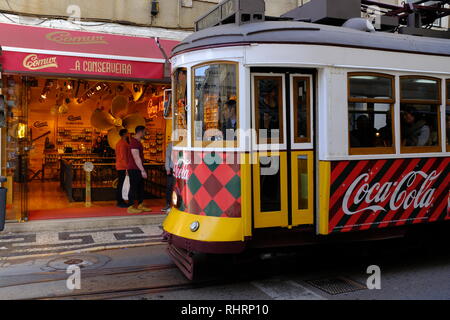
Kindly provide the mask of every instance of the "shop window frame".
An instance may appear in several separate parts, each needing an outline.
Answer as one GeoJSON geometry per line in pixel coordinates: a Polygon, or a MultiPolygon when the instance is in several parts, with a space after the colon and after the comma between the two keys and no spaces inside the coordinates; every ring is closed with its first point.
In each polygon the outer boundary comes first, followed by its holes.
{"type": "Polygon", "coordinates": [[[395,123],[395,104],[396,100],[395,81],[395,75],[382,73],[366,72],[349,72],[347,75],[347,116],[346,120],[348,126],[349,124],[349,103],[373,103],[388,104],[390,105],[392,145],[389,147],[351,147],[351,135],[349,125],[347,129],[348,149],[349,155],[364,155],[387,154],[395,154],[396,152],[395,134],[396,130],[395,123]],[[377,98],[361,98],[351,97],[350,79],[354,76],[370,76],[386,78],[390,79],[391,83],[391,98],[387,99],[377,98]]]}
{"type": "Polygon", "coordinates": [[[175,78],[176,73],[180,70],[184,70],[186,73],[186,94],[185,115],[186,119],[185,124],[185,129],[187,134],[183,141],[173,141],[173,147],[187,147],[189,139],[189,130],[188,126],[189,122],[188,120],[189,110],[188,90],[189,86],[188,68],[184,67],[179,67],[173,71],[172,78],[172,91],[173,89],[172,96],[172,134],[177,127],[175,125],[178,117],[175,116],[176,108],[178,111],[177,100],[177,92],[176,94],[177,88],[175,78]]]}
{"type": "Polygon", "coordinates": [[[435,153],[442,152],[442,139],[441,116],[442,94],[442,79],[434,77],[421,75],[407,75],[399,77],[399,90],[400,94],[399,101],[400,101],[399,105],[400,109],[399,112],[401,112],[401,104],[413,104],[434,105],[436,109],[437,119],[437,131],[438,145],[434,146],[403,146],[401,132],[402,129],[400,120],[400,151],[402,154],[421,153],[435,153]],[[403,79],[420,79],[437,81],[438,93],[438,100],[414,99],[402,99],[402,89],[401,80],[403,79]]]}
{"type": "Polygon", "coordinates": [[[201,141],[201,148],[218,148],[223,149],[232,148],[236,148],[239,146],[241,125],[240,118],[240,72],[239,68],[240,64],[236,61],[220,60],[215,60],[198,64],[191,67],[191,104],[190,108],[191,120],[191,143],[193,148],[199,147],[201,141]],[[223,64],[234,65],[236,69],[236,118],[237,122],[236,127],[237,129],[236,140],[232,141],[227,141],[224,136],[224,139],[220,141],[204,141],[203,136],[204,132],[202,132],[202,141],[196,140],[195,115],[195,92],[196,88],[195,81],[195,73],[196,69],[206,66],[216,65],[217,64],[223,64]]]}

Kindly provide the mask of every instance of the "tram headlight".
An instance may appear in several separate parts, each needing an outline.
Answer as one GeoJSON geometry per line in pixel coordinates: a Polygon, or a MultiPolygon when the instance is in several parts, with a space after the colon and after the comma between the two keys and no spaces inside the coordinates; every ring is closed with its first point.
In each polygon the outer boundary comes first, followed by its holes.
{"type": "Polygon", "coordinates": [[[178,208],[178,203],[179,199],[178,195],[174,190],[172,193],[172,204],[173,206],[178,208]]]}

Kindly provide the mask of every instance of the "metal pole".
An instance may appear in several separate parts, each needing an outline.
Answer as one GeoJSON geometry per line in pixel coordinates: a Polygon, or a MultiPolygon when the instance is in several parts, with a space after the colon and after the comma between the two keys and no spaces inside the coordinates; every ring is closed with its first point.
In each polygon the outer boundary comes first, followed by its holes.
{"type": "Polygon", "coordinates": [[[91,199],[91,172],[87,171],[86,174],[86,192],[85,207],[90,207],[92,206],[91,199]]]}
{"type": "Polygon", "coordinates": [[[85,202],[85,207],[90,207],[92,206],[91,197],[91,172],[93,171],[94,167],[93,163],[91,162],[85,162],[83,168],[86,173],[86,186],[85,191],[86,189],[85,202]]]}

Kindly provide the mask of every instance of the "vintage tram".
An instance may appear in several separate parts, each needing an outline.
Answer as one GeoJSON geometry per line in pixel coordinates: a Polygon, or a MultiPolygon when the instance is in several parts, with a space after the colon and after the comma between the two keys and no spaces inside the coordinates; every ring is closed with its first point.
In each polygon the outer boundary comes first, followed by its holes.
{"type": "Polygon", "coordinates": [[[255,14],[227,23],[197,31],[175,48],[171,59],[173,70],[173,122],[174,140],[173,155],[176,184],[172,198],[173,206],[163,224],[171,255],[187,277],[192,278],[194,269],[193,256],[197,253],[232,254],[253,248],[308,244],[321,241],[372,239],[403,235],[413,225],[435,223],[447,224],[450,219],[450,40],[376,32],[358,18],[349,28],[294,21],[264,21],[263,15],[255,14]]]}

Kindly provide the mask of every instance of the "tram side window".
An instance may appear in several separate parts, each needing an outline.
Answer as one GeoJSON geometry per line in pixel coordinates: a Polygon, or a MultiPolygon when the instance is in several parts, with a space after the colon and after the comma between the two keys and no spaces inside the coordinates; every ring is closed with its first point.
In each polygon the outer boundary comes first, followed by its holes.
{"type": "Polygon", "coordinates": [[[446,110],[445,114],[446,118],[446,134],[447,152],[450,152],[450,80],[447,80],[446,83],[446,110]]]}
{"type": "Polygon", "coordinates": [[[394,130],[393,123],[394,85],[394,77],[389,75],[373,74],[349,74],[349,95],[348,110],[350,154],[362,154],[391,153],[395,153],[393,134],[394,130]]]}
{"type": "Polygon", "coordinates": [[[425,152],[440,151],[439,144],[439,113],[441,100],[440,87],[441,84],[439,79],[424,77],[405,76],[400,78],[401,104],[400,108],[401,114],[401,130],[402,152],[425,152]]]}
{"type": "Polygon", "coordinates": [[[185,141],[185,137],[187,128],[187,114],[186,110],[187,96],[187,70],[183,68],[181,69],[177,69],[174,74],[173,87],[174,92],[173,107],[173,122],[174,142],[181,143],[185,141]]]}
{"type": "Polygon", "coordinates": [[[195,141],[206,141],[210,143],[213,141],[237,141],[237,131],[239,127],[238,118],[237,76],[237,64],[233,63],[214,63],[212,64],[204,65],[194,68],[194,80],[195,84],[194,93],[194,137],[195,141]]]}

